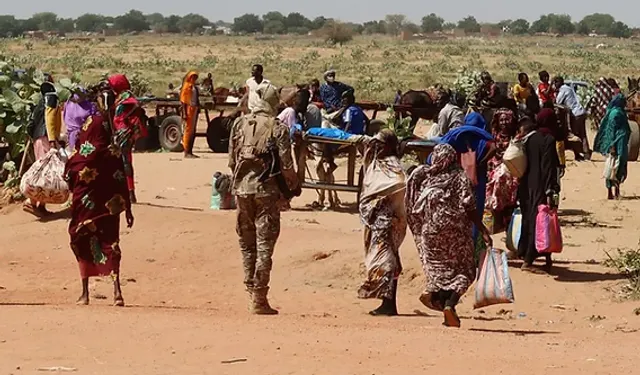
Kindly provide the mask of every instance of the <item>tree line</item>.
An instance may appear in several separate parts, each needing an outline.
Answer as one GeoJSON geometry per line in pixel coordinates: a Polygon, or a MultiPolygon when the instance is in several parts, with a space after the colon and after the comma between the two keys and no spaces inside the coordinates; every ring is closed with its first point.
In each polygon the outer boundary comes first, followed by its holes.
{"type": "Polygon", "coordinates": [[[551,13],[543,16],[532,23],[524,19],[506,20],[493,24],[481,23],[473,16],[466,17],[455,23],[446,21],[441,17],[433,13],[422,18],[420,24],[413,23],[404,14],[388,14],[384,19],[360,23],[343,23],[322,16],[310,19],[295,11],[286,15],[280,12],[270,12],[260,16],[255,14],[245,14],[234,19],[232,23],[221,21],[213,22],[200,14],[190,14],[183,16],[172,15],[166,17],[160,13],[145,14],[134,9],[123,15],[115,17],[92,14],[85,14],[75,19],[69,18],[62,18],[51,12],[36,13],[30,19],[18,19],[10,15],[0,15],[0,37],[18,36],[27,31],[67,32],[99,32],[105,29],[111,28],[123,33],[152,31],[160,33],[191,33],[200,32],[207,27],[226,26],[236,33],[242,34],[259,33],[274,35],[283,34],[306,34],[312,31],[335,28],[338,23],[346,34],[381,34],[398,35],[403,32],[416,33],[434,33],[459,28],[468,33],[479,33],[483,26],[502,29],[509,33],[520,35],[539,33],[551,33],[563,35],[576,33],[584,35],[595,34],[619,38],[630,38],[636,30],[608,14],[594,13],[575,23],[569,15],[551,13]]]}

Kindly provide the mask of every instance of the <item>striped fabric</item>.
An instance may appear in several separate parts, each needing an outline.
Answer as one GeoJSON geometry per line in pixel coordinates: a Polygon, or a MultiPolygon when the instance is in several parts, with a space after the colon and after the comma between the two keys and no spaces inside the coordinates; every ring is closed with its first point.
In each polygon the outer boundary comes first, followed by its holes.
{"type": "Polygon", "coordinates": [[[603,77],[596,83],[594,95],[589,105],[589,109],[593,118],[594,123],[598,128],[600,124],[606,113],[607,107],[610,102],[616,93],[614,88],[609,84],[607,79],[603,77]]]}
{"type": "Polygon", "coordinates": [[[484,252],[481,256],[480,260],[478,277],[476,285],[474,309],[476,309],[498,304],[503,304],[512,303],[515,301],[512,284],[509,274],[506,252],[494,249],[491,249],[484,252]]]}

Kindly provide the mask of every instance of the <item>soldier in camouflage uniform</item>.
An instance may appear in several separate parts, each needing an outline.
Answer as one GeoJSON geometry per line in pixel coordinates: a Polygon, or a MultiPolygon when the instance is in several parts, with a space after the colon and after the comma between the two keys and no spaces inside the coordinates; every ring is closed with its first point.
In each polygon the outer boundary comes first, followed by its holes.
{"type": "Polygon", "coordinates": [[[244,282],[251,299],[251,312],[260,315],[275,315],[279,312],[271,308],[267,298],[268,294],[273,251],[280,232],[280,212],[278,204],[281,198],[281,192],[273,176],[262,183],[260,177],[268,167],[263,157],[267,153],[266,146],[269,139],[274,139],[280,157],[282,173],[289,187],[298,187],[297,176],[293,168],[289,129],[275,118],[279,98],[276,88],[267,82],[263,82],[256,90],[261,99],[251,113],[237,119],[231,131],[229,160],[229,165],[233,173],[233,184],[232,191],[237,200],[237,231],[242,254],[245,275],[244,282]]]}

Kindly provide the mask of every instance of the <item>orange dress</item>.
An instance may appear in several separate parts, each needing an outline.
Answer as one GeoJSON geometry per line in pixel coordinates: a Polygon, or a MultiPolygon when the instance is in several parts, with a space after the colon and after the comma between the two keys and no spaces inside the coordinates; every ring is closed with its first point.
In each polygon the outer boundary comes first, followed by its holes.
{"type": "Polygon", "coordinates": [[[195,135],[197,124],[199,109],[199,94],[195,82],[198,73],[194,71],[190,71],[185,78],[182,87],[180,95],[180,100],[186,109],[184,114],[185,122],[182,144],[184,148],[187,152],[191,152],[193,148],[193,144],[195,140],[195,135]]]}

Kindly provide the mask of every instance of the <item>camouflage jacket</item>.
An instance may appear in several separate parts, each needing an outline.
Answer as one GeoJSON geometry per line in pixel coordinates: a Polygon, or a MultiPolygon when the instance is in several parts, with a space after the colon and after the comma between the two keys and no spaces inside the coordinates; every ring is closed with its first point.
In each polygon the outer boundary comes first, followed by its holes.
{"type": "Polygon", "coordinates": [[[260,183],[259,178],[268,166],[263,159],[247,157],[243,151],[247,138],[245,134],[248,122],[255,122],[255,129],[263,133],[262,139],[256,141],[263,146],[272,133],[275,139],[280,158],[282,172],[290,188],[297,186],[297,176],[294,170],[289,131],[287,127],[275,118],[262,114],[250,114],[237,119],[232,128],[229,143],[229,166],[233,173],[232,184],[232,194],[242,196],[254,195],[258,197],[280,196],[280,191],[274,177],[260,183]],[[264,131],[267,126],[272,126],[272,130],[264,131]]]}

